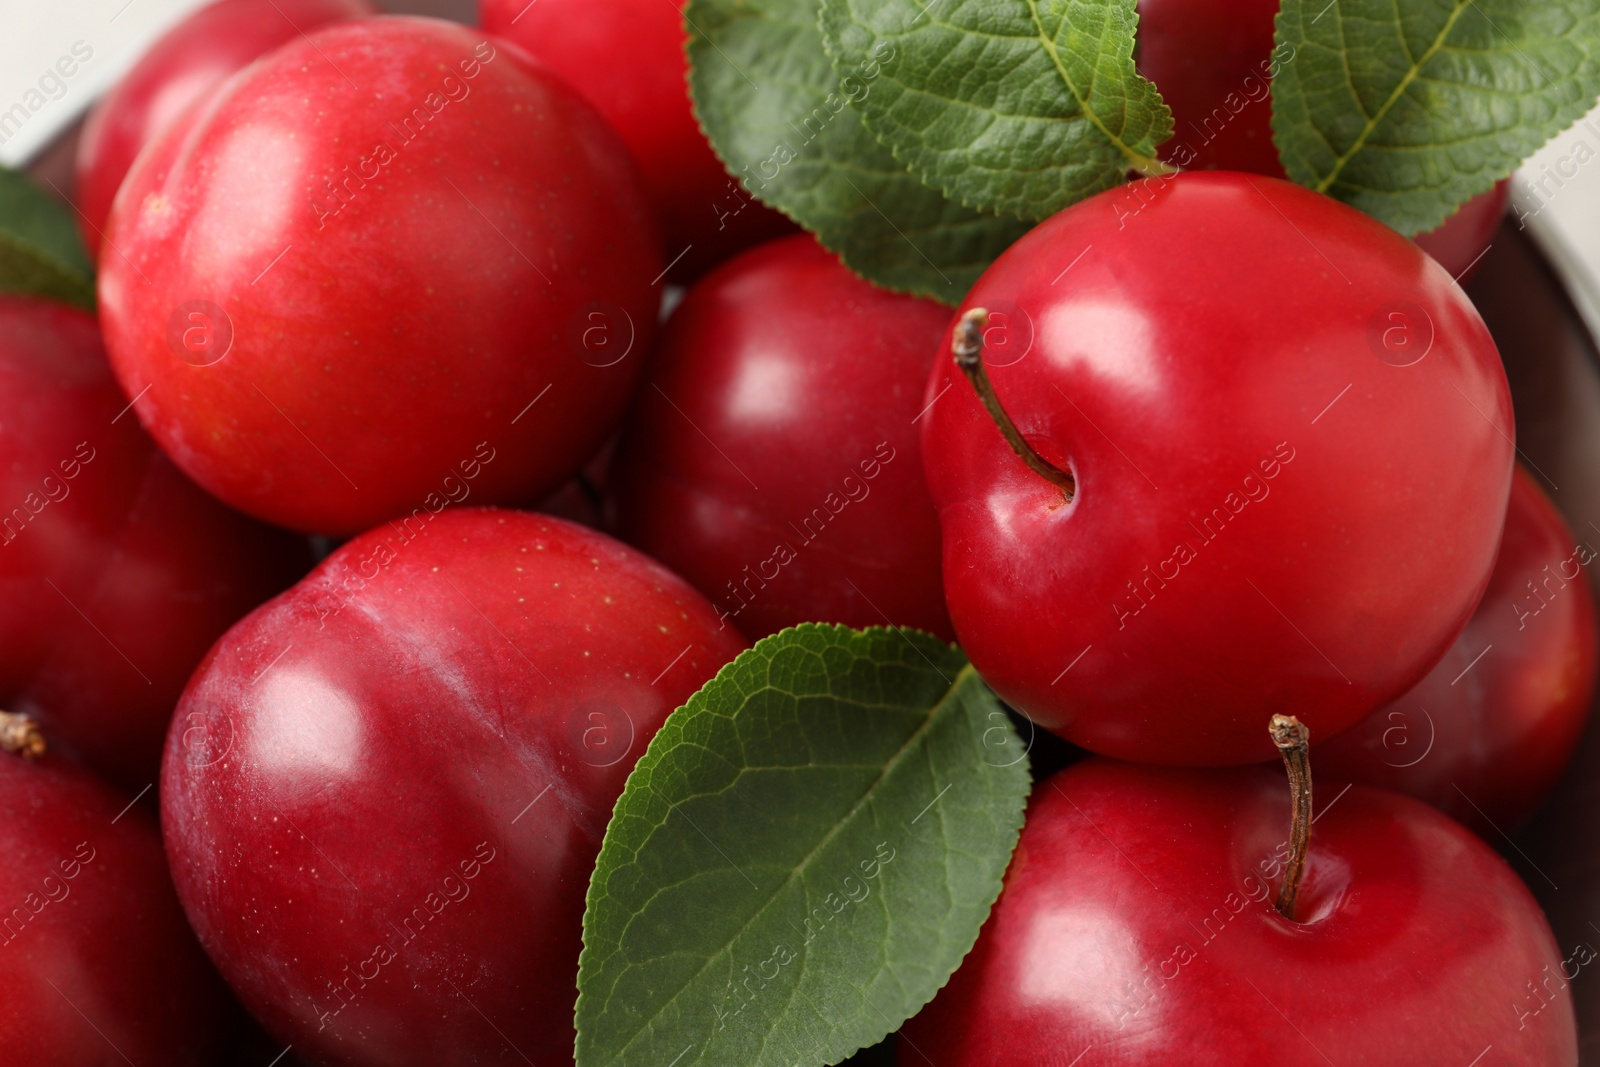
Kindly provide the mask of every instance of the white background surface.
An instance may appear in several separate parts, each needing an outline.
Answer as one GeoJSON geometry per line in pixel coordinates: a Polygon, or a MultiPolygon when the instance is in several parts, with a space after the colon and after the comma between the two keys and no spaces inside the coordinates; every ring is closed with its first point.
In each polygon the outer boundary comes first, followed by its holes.
{"type": "Polygon", "coordinates": [[[1512,208],[1513,215],[1536,232],[1548,250],[1552,241],[1558,242],[1571,255],[1571,264],[1588,282],[1589,294],[1574,294],[1593,331],[1600,331],[1600,107],[1572,128],[1560,134],[1526,162],[1518,173],[1512,208]],[[1583,306],[1587,295],[1589,306],[1583,306]]]}
{"type": "Polygon", "coordinates": [[[45,101],[0,147],[0,163],[15,167],[22,165],[72,123],[169,26],[205,0],[0,0],[0,113],[26,100],[29,90],[40,90],[40,78],[79,41],[93,53],[64,84],[64,93],[46,80],[47,91],[39,92],[45,101]]]}

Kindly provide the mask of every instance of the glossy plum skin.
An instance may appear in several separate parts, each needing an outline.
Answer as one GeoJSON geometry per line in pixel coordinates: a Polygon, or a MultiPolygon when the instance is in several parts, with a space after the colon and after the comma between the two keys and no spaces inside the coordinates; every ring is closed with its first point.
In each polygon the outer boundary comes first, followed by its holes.
{"type": "Polygon", "coordinates": [[[1530,473],[1519,466],[1513,483],[1499,555],[1482,602],[1442,661],[1409,693],[1318,748],[1317,769],[1325,783],[1349,780],[1396,789],[1432,804],[1487,836],[1514,826],[1529,815],[1560,778],[1587,721],[1596,686],[1597,614],[1586,571],[1597,555],[1589,541],[1577,539],[1530,473]]]}
{"type": "MultiPolygon", "coordinates": [[[[1357,211],[1289,183],[1227,172],[1181,174],[1130,219],[1119,189],[1073,206],[1028,233],[981,277],[962,305],[995,311],[985,358],[1003,406],[1045,458],[1076,473],[1075,500],[1022,464],[966,384],[948,390],[922,420],[924,466],[942,525],[946,601],[965,652],[1005,701],[1070,741],[1102,754],[1156,763],[1221,764],[1263,760],[1275,754],[1261,725],[1275,711],[1299,715],[1318,737],[1330,737],[1411,688],[1446,651],[1479,601],[1494,559],[1512,474],[1512,412],[1504,371],[1482,320],[1449,275],[1408,241],[1357,211]]],[[[926,399],[943,389],[947,371],[936,367],[926,399]]]]}
{"type": "MultiPolygon", "coordinates": [[[[1286,177],[1272,139],[1269,79],[1283,63],[1294,61],[1292,45],[1279,52],[1274,49],[1274,23],[1280,0],[1139,0],[1136,54],[1139,71],[1156,84],[1173,113],[1175,135],[1161,147],[1161,158],[1186,168],[1240,170],[1281,178],[1286,177]]],[[[1453,276],[1464,277],[1489,244],[1510,199],[1510,180],[1504,180],[1468,201],[1436,229],[1413,238],[1453,276]]]]}
{"type": "Polygon", "coordinates": [[[183,686],[213,641],[237,619],[293,582],[311,565],[306,541],[260,524],[221,505],[182,476],[139,428],[111,374],[93,317],[75,309],[20,297],[0,297],[0,398],[8,414],[0,425],[0,677],[0,707],[30,714],[43,724],[54,745],[135,793],[155,781],[168,722],[183,686]]]}
{"type": "Polygon", "coordinates": [[[1329,1064],[1468,1064],[1492,1043],[1495,1063],[1528,1067],[1575,1067],[1578,1041],[1567,981],[1594,953],[1564,959],[1536,902],[1506,863],[1463,827],[1409,797],[1359,786],[1319,810],[1295,924],[1272,907],[1281,876],[1290,805],[1282,768],[1184,771],[1089,760],[1039,784],[999,899],[974,948],[944,990],[901,1030],[901,1063],[921,1049],[943,1067],[1027,1067],[1068,1062],[1092,1045],[1089,1063],[1114,1067],[1273,1065],[1319,1067],[1329,1064]]]}
{"type": "Polygon", "coordinates": [[[686,31],[677,0],[495,0],[481,0],[480,23],[489,32],[515,43],[562,78],[606,117],[635,155],[662,229],[664,261],[672,262],[669,277],[684,284],[741,250],[795,229],[785,217],[761,204],[734,179],[713,152],[694,115],[687,89],[686,31]]]}
{"type": "Polygon", "coordinates": [[[630,418],[612,477],[620,536],[684,576],[750,637],[758,638],[801,622],[913,626],[952,637],[943,601],[938,522],[922,476],[917,418],[925,384],[949,318],[948,309],[931,301],[888,293],[858,278],[807,235],[764,244],[726,264],[693,288],[671,318],[630,418]]]}
{"type": "Polygon", "coordinates": [[[199,938],[248,1008],[275,1034],[315,1062],[396,1067],[479,1064],[519,1053],[538,1063],[571,1063],[581,919],[591,868],[626,775],[666,716],[745,646],[702,597],[658,564],[594,531],[532,513],[470,508],[444,511],[424,526],[385,525],[340,547],[307,579],[236,626],[217,646],[187,691],[169,737],[162,782],[162,818],[178,891],[199,938]]]}
{"type": "Polygon", "coordinates": [[[472,30],[431,19],[384,17],[345,21],[290,43],[245,70],[143,152],[115,201],[107,238],[122,254],[107,258],[100,279],[102,320],[115,369],[140,418],[178,465],[214,494],[242,510],[295,529],[346,535],[450,497],[477,453],[492,449],[502,458],[477,470],[468,488],[475,504],[534,500],[570,477],[609,434],[635,383],[657,316],[658,243],[633,163],[602,117],[557,80],[472,30]]]}
{"type": "Polygon", "coordinates": [[[52,755],[32,764],[15,755],[0,752],[0,804],[7,816],[0,828],[0,908],[0,979],[7,993],[0,1005],[0,1041],[7,1063],[37,1067],[101,1067],[115,1063],[160,1064],[164,1067],[212,1067],[233,1014],[222,985],[193,938],[172,888],[153,816],[103,785],[87,773],[52,755]]]}
{"type": "Polygon", "coordinates": [[[227,77],[265,53],[320,26],[340,19],[376,13],[365,0],[215,0],[186,17],[163,35],[94,107],[85,123],[78,143],[76,162],[79,227],[91,255],[96,255],[114,196],[140,149],[194,104],[215,91],[227,77]]]}

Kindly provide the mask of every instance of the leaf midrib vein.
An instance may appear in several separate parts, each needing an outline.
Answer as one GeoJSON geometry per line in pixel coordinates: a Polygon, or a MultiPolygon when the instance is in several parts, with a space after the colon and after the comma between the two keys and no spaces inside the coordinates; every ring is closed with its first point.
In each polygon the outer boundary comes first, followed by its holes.
{"type": "Polygon", "coordinates": [[[1037,30],[1037,38],[1049,57],[1063,83],[1078,105],[1083,114],[1118,150],[1129,162],[1132,168],[1144,174],[1158,174],[1168,172],[1170,168],[1156,159],[1134,150],[1108,128],[1086,98],[1082,96],[1062,61],[1053,41],[1045,30],[1036,0],[1024,0],[1037,30]]]}
{"type": "MultiPolygon", "coordinates": [[[[660,1004],[652,1014],[644,1018],[634,1032],[608,1061],[614,1063],[636,1043],[654,1020],[658,1018],[685,993],[712,964],[729,950],[769,908],[821,850],[831,843],[844,826],[849,825],[892,770],[896,768],[917,740],[926,734],[969,676],[976,677],[976,672],[970,663],[963,667],[939,701],[932,707],[924,720],[884,765],[882,771],[820,841],[793,868],[788,875],[717,951],[710,955],[696,971],[680,984],[678,990],[660,1004]]],[[[614,980],[606,998],[606,1008],[617,985],[614,980]]]]}
{"type": "MultiPolygon", "coordinates": [[[[1428,48],[1417,61],[1409,63],[1405,74],[1374,114],[1364,122],[1362,130],[1348,149],[1338,157],[1327,175],[1320,179],[1315,187],[1317,192],[1326,194],[1350,161],[1360,151],[1393,107],[1419,75],[1422,68],[1441,50],[1459,18],[1476,0],[1458,0],[1445,23],[1428,48]]],[[[1396,26],[1404,46],[1404,28],[1397,23],[1396,26]]],[[[1343,51],[1347,71],[1349,59],[1349,50],[1347,46],[1343,51]]],[[[1343,16],[1341,10],[1339,14],[1342,35],[1343,16]]]]}

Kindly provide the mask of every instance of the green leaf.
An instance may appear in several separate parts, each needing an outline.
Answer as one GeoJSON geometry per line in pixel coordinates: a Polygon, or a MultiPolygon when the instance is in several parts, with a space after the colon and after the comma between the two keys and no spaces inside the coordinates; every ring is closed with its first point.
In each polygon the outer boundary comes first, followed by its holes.
{"type": "Polygon", "coordinates": [[[1343,200],[1409,235],[1433,229],[1469,198],[1487,190],[1551,137],[1590,110],[1600,91],[1600,0],[1283,0],[1276,28],[1280,68],[1272,83],[1274,139],[1286,170],[1293,180],[1343,200]]]}
{"type": "Polygon", "coordinates": [[[0,293],[17,293],[43,296],[91,309],[95,304],[93,273],[69,211],[20,172],[0,167],[0,293]]]}
{"type": "Polygon", "coordinates": [[[794,218],[859,274],[887,288],[926,296],[954,306],[993,259],[1026,231],[1025,224],[962,207],[915,177],[861,125],[860,117],[845,95],[876,92],[881,69],[856,70],[848,84],[833,73],[817,27],[818,0],[692,0],[685,12],[690,35],[691,89],[700,121],[723,163],[760,199],[794,218]]]}
{"type": "Polygon", "coordinates": [[[921,632],[804,625],[765,639],[731,663],[668,720],[634,770],[615,809],[589,890],[579,979],[577,1061],[578,1065],[789,1067],[835,1063],[896,1029],[940,989],[971,946],[996,897],[1020,828],[1029,782],[1025,751],[995,698],[959,651],[921,632]]]}
{"type": "Polygon", "coordinates": [[[918,175],[965,205],[1031,220],[1043,219],[1074,202],[1124,182],[1130,170],[1152,175],[1170,170],[1156,159],[1156,148],[1172,134],[1172,117],[1154,85],[1136,72],[1132,55],[1138,19],[1134,0],[934,0],[823,0],[822,29],[840,75],[872,57],[881,61],[884,77],[858,105],[869,129],[918,175]]]}

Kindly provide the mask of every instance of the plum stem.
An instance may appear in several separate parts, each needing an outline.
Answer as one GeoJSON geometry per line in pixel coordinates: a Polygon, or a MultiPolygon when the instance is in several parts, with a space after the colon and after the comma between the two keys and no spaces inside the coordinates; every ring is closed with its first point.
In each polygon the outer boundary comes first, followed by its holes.
{"type": "Polygon", "coordinates": [[[1269,723],[1269,733],[1284,761],[1288,774],[1292,803],[1290,847],[1284,878],[1275,905],[1279,913],[1294,922],[1298,893],[1306,862],[1312,818],[1312,783],[1309,759],[1309,729],[1295,717],[1275,714],[1269,723]]]}
{"type": "Polygon", "coordinates": [[[1062,470],[1042,457],[1024,438],[1002,405],[985,369],[983,357],[983,331],[988,322],[988,312],[982,308],[973,308],[963,314],[957,324],[952,341],[952,350],[957,365],[971,383],[981,402],[1015,453],[1037,474],[1061,488],[1070,503],[1075,494],[1075,478],[1071,472],[1062,470]]]}
{"type": "Polygon", "coordinates": [[[46,748],[45,738],[37,723],[29,717],[22,714],[0,711],[0,751],[17,754],[28,760],[36,759],[44,755],[46,748]]]}

